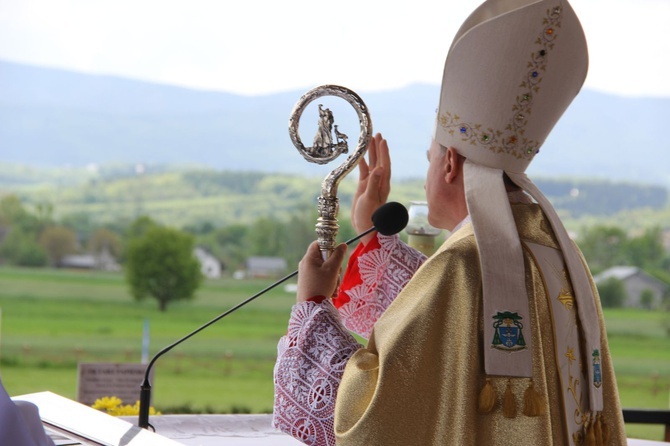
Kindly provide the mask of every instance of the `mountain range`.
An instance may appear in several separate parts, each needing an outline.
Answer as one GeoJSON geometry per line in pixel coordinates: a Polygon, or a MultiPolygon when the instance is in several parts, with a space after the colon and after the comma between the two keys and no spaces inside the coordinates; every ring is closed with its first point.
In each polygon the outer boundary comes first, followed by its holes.
{"type": "MultiPolygon", "coordinates": [[[[294,106],[305,90],[258,96],[245,96],[222,92],[202,91],[111,76],[88,74],[0,61],[0,162],[35,167],[102,165],[114,163],[201,165],[220,170],[312,174],[329,173],[340,161],[322,166],[307,163],[292,144],[288,132],[288,120],[294,106]]],[[[670,186],[670,141],[662,131],[670,114],[670,98],[627,98],[583,89],[549,137],[540,154],[528,169],[529,176],[594,178],[670,186]]],[[[439,85],[412,85],[404,88],[381,92],[358,92],[370,111],[374,131],[383,132],[391,147],[394,178],[415,178],[424,176],[427,165],[425,154],[431,136],[439,91],[439,85]]],[[[359,133],[357,117],[349,105],[339,98],[320,98],[303,112],[300,131],[305,146],[311,145],[317,121],[316,103],[324,102],[333,111],[336,121],[348,136],[350,148],[355,145],[359,133]]]]}

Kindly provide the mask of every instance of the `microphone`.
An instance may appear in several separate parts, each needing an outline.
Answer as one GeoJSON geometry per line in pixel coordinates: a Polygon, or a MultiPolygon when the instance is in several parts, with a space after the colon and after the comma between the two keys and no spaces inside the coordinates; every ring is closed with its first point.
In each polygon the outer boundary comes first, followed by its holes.
{"type": "MultiPolygon", "coordinates": [[[[175,347],[211,325],[289,279],[298,274],[296,270],[242,302],[159,351],[148,364],[140,391],[138,427],[146,429],[150,426],[155,431],[154,427],[149,424],[149,410],[151,394],[150,372],[155,362],[163,355],[175,347]]],[[[373,226],[344,243],[349,245],[375,230],[383,235],[390,236],[398,233],[405,228],[409,219],[408,211],[402,204],[395,202],[388,202],[378,208],[372,215],[373,226]]]]}
{"type": "Polygon", "coordinates": [[[401,204],[397,202],[388,202],[379,207],[372,215],[372,219],[373,227],[346,242],[348,245],[374,230],[376,230],[383,235],[388,236],[396,234],[403,230],[406,226],[409,220],[409,215],[407,209],[401,204]]]}

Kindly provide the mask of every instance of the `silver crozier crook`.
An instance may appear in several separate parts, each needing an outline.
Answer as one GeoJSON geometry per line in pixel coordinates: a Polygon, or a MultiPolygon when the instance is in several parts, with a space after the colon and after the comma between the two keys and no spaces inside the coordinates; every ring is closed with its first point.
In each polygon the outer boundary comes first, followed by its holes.
{"type": "Polygon", "coordinates": [[[348,156],[343,164],[336,168],[323,180],[318,205],[319,218],[317,219],[316,230],[318,237],[318,243],[324,260],[334,251],[335,241],[339,228],[336,218],[339,210],[339,200],[336,195],[339,183],[357,164],[366,151],[372,135],[372,125],[366,105],[356,93],[344,87],[335,85],[323,85],[310,90],[299,99],[292,112],[289,121],[289,133],[293,143],[304,158],[310,162],[321,164],[326,164],[336,158],[343,153],[348,153],[347,136],[339,131],[331,111],[319,104],[318,128],[312,147],[305,147],[301,141],[299,133],[299,121],[306,106],[314,100],[323,96],[336,96],[345,100],[353,106],[357,113],[360,125],[360,133],[356,150],[348,156]]]}

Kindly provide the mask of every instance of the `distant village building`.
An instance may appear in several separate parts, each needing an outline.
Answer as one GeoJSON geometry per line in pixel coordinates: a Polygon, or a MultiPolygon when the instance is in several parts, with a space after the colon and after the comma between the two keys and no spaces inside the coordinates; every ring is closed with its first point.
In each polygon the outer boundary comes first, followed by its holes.
{"type": "Polygon", "coordinates": [[[201,265],[201,271],[204,276],[211,279],[216,278],[220,278],[222,274],[223,268],[221,263],[218,258],[217,258],[207,250],[201,247],[195,247],[194,254],[199,261],[201,265]]]}
{"type": "Polygon", "coordinates": [[[121,270],[121,267],[118,263],[113,255],[106,248],[96,254],[80,254],[66,255],[61,258],[57,266],[60,268],[83,269],[87,269],[116,272],[121,270]]]}
{"type": "Polygon", "coordinates": [[[277,277],[283,275],[286,271],[287,267],[287,263],[285,259],[278,257],[249,257],[246,262],[246,269],[247,277],[263,278],[272,277],[277,277]]]}
{"type": "Polygon", "coordinates": [[[658,308],[668,287],[665,283],[649,275],[639,268],[630,266],[617,266],[608,269],[595,276],[594,281],[598,284],[613,278],[620,280],[623,284],[627,294],[627,297],[623,304],[624,307],[642,307],[641,296],[646,291],[654,296],[650,304],[651,308],[658,308]]]}

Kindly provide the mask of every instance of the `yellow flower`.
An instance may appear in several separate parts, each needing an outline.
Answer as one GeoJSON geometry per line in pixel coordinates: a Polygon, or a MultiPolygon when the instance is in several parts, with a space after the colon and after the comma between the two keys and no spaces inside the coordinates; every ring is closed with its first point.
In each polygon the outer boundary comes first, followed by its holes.
{"type": "Polygon", "coordinates": [[[92,406],[95,409],[107,412],[108,413],[113,410],[123,402],[117,397],[104,397],[96,400],[92,406]]]}
{"type": "Polygon", "coordinates": [[[568,359],[569,359],[570,363],[571,363],[576,360],[576,357],[574,355],[574,349],[569,347],[568,348],[566,354],[565,354],[568,359]]]}
{"type": "MultiPolygon", "coordinates": [[[[139,400],[133,405],[123,405],[122,400],[117,397],[102,397],[104,398],[97,399],[92,406],[95,409],[103,411],[112,416],[130,416],[139,414],[139,400]]],[[[154,407],[149,407],[149,415],[161,415],[161,412],[156,411],[154,407]]]]}

